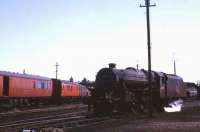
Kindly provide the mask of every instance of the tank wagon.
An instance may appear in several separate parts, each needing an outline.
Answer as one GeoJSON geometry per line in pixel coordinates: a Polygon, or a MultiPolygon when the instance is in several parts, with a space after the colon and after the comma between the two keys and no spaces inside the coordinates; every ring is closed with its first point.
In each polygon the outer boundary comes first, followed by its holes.
{"type": "MultiPolygon", "coordinates": [[[[95,84],[95,88],[92,93],[93,106],[93,110],[95,114],[106,114],[114,112],[126,112],[130,111],[139,112],[143,112],[147,111],[148,101],[149,97],[148,90],[148,76],[147,71],[143,70],[139,70],[131,67],[124,69],[116,69],[115,64],[111,63],[113,64],[109,64],[109,68],[104,68],[99,71],[96,76],[95,84]]],[[[161,72],[152,71],[152,101],[153,109],[157,111],[161,111],[164,105],[168,103],[168,101],[176,99],[185,97],[184,84],[182,78],[176,75],[168,74],[161,72]]]]}
{"type": "Polygon", "coordinates": [[[90,95],[90,91],[84,86],[80,84],[63,80],[51,79],[51,78],[34,75],[26,74],[13,73],[11,72],[0,71],[0,105],[1,107],[5,106],[22,105],[29,105],[41,103],[51,103],[52,101],[56,101],[58,100],[62,102],[62,101],[71,102],[74,100],[78,101],[83,98],[86,98],[90,95]]]}

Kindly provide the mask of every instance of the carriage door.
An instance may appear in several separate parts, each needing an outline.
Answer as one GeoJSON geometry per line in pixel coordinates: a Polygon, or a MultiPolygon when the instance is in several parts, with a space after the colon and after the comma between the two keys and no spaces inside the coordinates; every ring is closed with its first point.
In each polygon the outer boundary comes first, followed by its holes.
{"type": "Polygon", "coordinates": [[[61,90],[62,84],[61,86],[61,81],[56,79],[52,79],[53,83],[53,87],[52,96],[56,98],[59,98],[61,96],[61,92],[62,88],[61,90]]]}
{"type": "Polygon", "coordinates": [[[8,76],[4,76],[3,79],[3,96],[8,96],[9,94],[9,77],[8,76]]]}

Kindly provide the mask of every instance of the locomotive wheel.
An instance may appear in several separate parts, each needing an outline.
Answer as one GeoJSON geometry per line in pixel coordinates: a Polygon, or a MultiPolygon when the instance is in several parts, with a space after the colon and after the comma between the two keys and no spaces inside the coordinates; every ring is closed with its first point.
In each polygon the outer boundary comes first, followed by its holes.
{"type": "Polygon", "coordinates": [[[137,110],[135,102],[130,103],[128,104],[130,112],[136,114],[137,112],[137,110]]]}
{"type": "Polygon", "coordinates": [[[122,95],[118,92],[114,91],[111,91],[110,93],[112,101],[113,102],[118,102],[122,99],[122,95]]]}
{"type": "Polygon", "coordinates": [[[148,101],[147,97],[141,96],[136,104],[137,104],[137,108],[138,112],[143,113],[147,113],[148,111],[148,101]]]}
{"type": "Polygon", "coordinates": [[[139,108],[139,112],[143,113],[147,113],[148,111],[148,109],[147,104],[140,104],[139,108]]]}

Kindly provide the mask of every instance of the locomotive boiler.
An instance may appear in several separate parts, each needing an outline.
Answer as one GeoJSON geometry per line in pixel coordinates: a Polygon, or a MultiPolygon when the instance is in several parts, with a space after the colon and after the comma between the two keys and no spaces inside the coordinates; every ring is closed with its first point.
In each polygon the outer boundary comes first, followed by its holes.
{"type": "MultiPolygon", "coordinates": [[[[139,70],[131,67],[124,69],[116,69],[115,64],[111,63],[108,68],[104,68],[99,71],[96,76],[95,84],[95,88],[92,95],[93,101],[93,109],[95,114],[103,114],[115,112],[130,112],[128,111],[137,112],[146,112],[147,110],[149,96],[148,91],[148,76],[147,71],[143,70],[139,70]]],[[[158,111],[162,110],[163,106],[170,100],[185,97],[184,87],[182,78],[176,75],[172,75],[161,72],[152,71],[152,103],[154,110],[158,111]]]]}

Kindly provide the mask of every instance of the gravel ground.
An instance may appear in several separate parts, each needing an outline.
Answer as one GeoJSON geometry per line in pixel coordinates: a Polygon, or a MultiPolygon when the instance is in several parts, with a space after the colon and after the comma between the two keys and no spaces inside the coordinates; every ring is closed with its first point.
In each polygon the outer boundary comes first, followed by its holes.
{"type": "Polygon", "coordinates": [[[198,117],[195,116],[196,114],[192,116],[191,117],[186,114],[188,116],[181,115],[183,114],[174,115],[174,113],[172,114],[168,114],[158,115],[158,114],[152,118],[146,118],[146,117],[138,119],[129,117],[127,119],[123,119],[105,123],[100,125],[93,126],[85,128],[79,128],[71,130],[66,130],[66,132],[134,132],[132,131],[137,132],[200,132],[200,118],[199,114],[198,117]]]}
{"type": "Polygon", "coordinates": [[[133,115],[119,119],[114,121],[110,121],[99,125],[87,127],[79,128],[68,130],[64,130],[62,131],[71,132],[200,132],[200,101],[196,101],[194,102],[190,102],[184,105],[185,106],[181,112],[171,113],[155,113],[153,114],[153,118],[148,118],[148,116],[146,115],[139,116],[133,115]]]}

